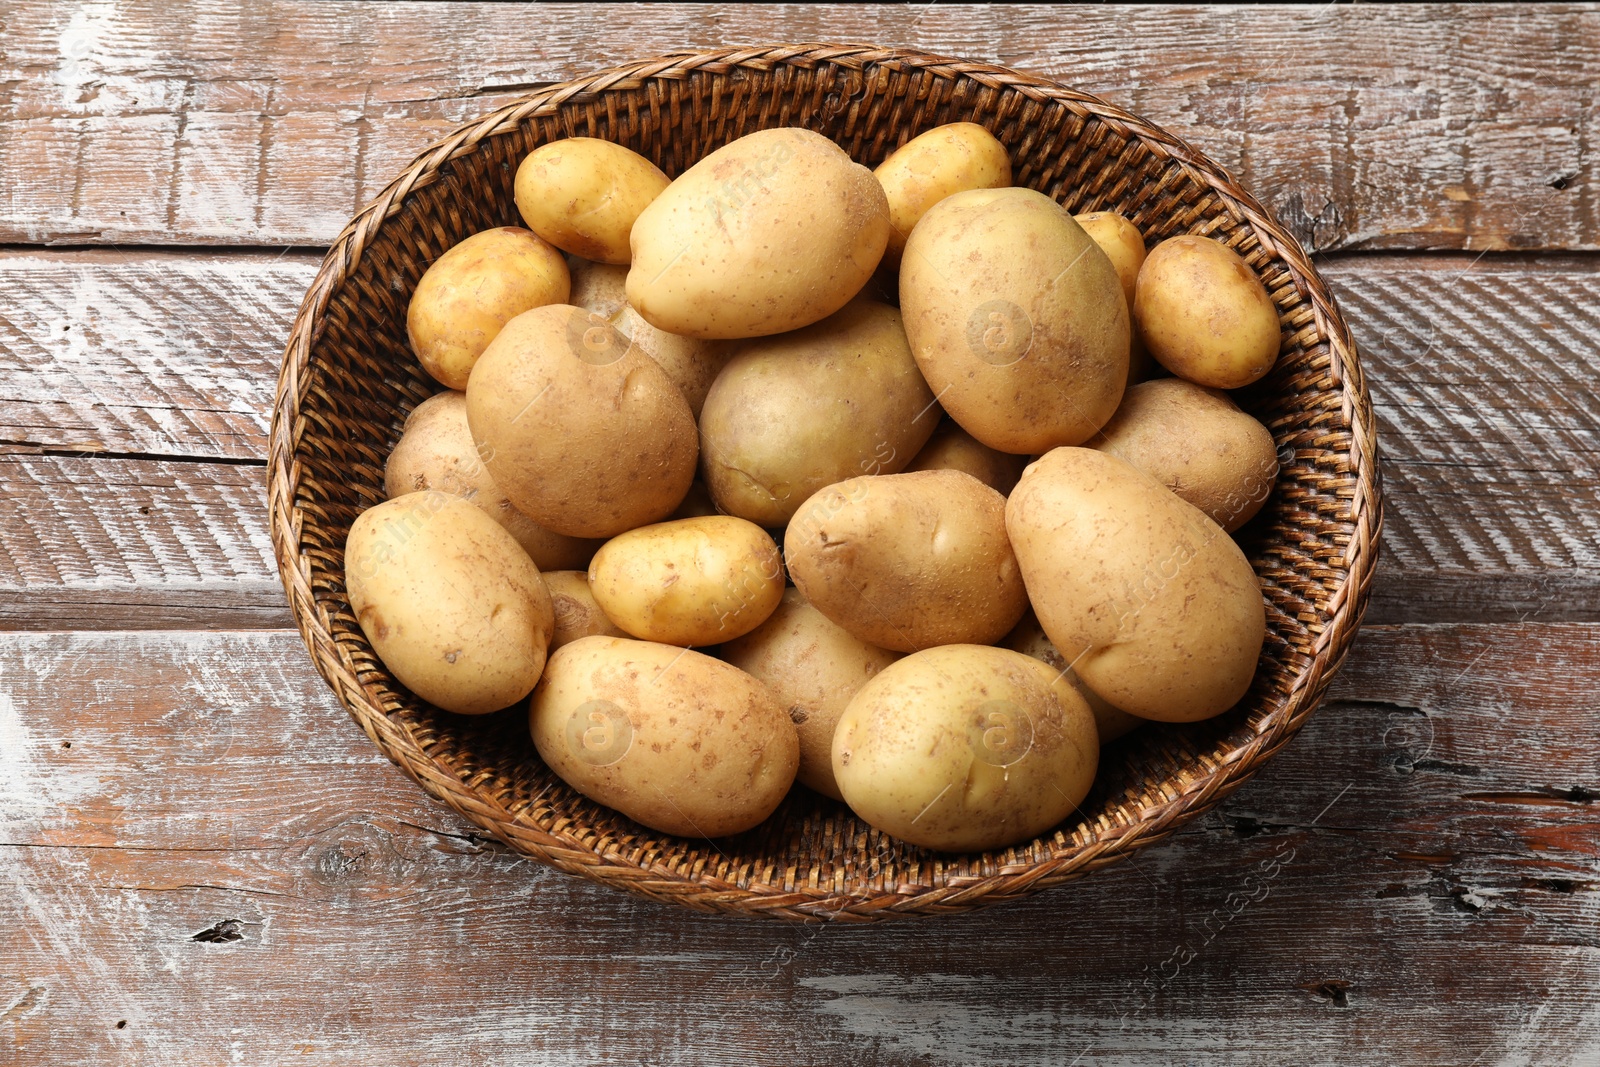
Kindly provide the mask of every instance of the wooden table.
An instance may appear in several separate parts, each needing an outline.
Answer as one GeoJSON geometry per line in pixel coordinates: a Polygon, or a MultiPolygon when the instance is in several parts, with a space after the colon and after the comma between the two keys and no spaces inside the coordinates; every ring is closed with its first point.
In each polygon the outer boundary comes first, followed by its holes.
{"type": "Polygon", "coordinates": [[[533,1064],[1600,1063],[1600,184],[1600,11],[1593,6],[1204,8],[557,6],[8,0],[0,11],[0,675],[0,1062],[22,1064],[533,1064]],[[1317,252],[1361,344],[1381,425],[1388,522],[1369,623],[1323,710],[1253,783],[1169,844],[1075,885],[968,917],[866,928],[788,926],[705,918],[609,892],[510,855],[437,806],[376,753],[314,673],[285,608],[264,524],[264,437],[280,347],[323,244],[426,142],[531,88],[665,49],[816,39],[899,43],[1028,68],[1087,87],[1184,135],[1233,170],[1317,252]]]}

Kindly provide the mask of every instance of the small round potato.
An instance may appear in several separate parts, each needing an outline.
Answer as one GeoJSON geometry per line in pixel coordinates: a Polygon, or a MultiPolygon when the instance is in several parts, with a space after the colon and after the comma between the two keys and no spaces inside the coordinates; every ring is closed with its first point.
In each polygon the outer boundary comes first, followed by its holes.
{"type": "Polygon", "coordinates": [[[790,788],[798,765],[798,742],[794,726],[767,686],[735,667],[703,654],[668,645],[600,636],[580,638],[554,652],[531,702],[530,725],[535,747],[550,769],[576,790],[654,830],[686,836],[716,837],[748,830],[770,816],[790,788]]]}
{"type": "Polygon", "coordinates": [[[1231,389],[1251,384],[1269,373],[1278,356],[1281,340],[1278,311],[1260,280],[1231,248],[1211,238],[1184,234],[1164,241],[1151,250],[1140,270],[1134,304],[1134,321],[1143,343],[1156,360],[1178,377],[1212,388],[1231,389]]]}
{"type": "Polygon", "coordinates": [[[407,308],[407,332],[412,349],[426,372],[450,389],[463,390],[476,361],[509,320],[535,307],[566,302],[571,287],[567,266],[561,254],[527,229],[501,227],[474,234],[449,249],[430,266],[419,281],[407,308]]]}
{"type": "Polygon", "coordinates": [[[1127,380],[1130,330],[1124,298],[1112,262],[1063,208],[1044,194],[1022,188],[958,192],[930,208],[909,238],[899,280],[901,312],[913,355],[944,410],[977,440],[999,451],[1029,455],[1087,440],[1113,415],[1127,380]]]}
{"type": "Polygon", "coordinates": [[[660,366],[683,394],[695,418],[699,418],[711,386],[732,355],[732,348],[729,342],[681,336],[657,329],[630,307],[624,307],[612,317],[612,323],[640,349],[660,366]]]}
{"type": "Polygon", "coordinates": [[[803,327],[837,312],[866,284],[881,260],[890,232],[885,194],[877,179],[828,138],[801,128],[774,128],[749,134],[706,156],[678,178],[639,217],[632,234],[633,260],[627,282],[628,302],[651,324],[670,333],[708,339],[765,336],[803,327]]]}
{"type": "Polygon", "coordinates": [[[700,417],[702,474],[720,510],[773,528],[785,524],[802,501],[822,487],[856,475],[899,472],[925,443],[938,422],[938,410],[907,345],[898,311],[887,305],[859,299],[824,321],[779,337],[742,342],[713,385],[700,417]]]}
{"type": "Polygon", "coordinates": [[[1089,793],[1099,758],[1093,714],[1075,689],[1040,661],[1002,648],[957,644],[917,652],[883,669],[854,695],[837,725],[832,751],[835,777],[846,802],[866,823],[913,844],[945,851],[995,850],[1038,836],[1065,819],[1089,793]]]}
{"type": "Polygon", "coordinates": [[[833,799],[843,799],[834,777],[831,752],[835,726],[853,695],[872,677],[899,658],[901,654],[868,645],[848,633],[808,604],[797,589],[785,589],[780,605],[766,621],[746,635],[722,645],[719,657],[769,685],[797,728],[800,747],[798,781],[833,799]]]}
{"type": "Polygon", "coordinates": [[[467,413],[474,440],[492,476],[514,505],[544,527],[575,537],[608,537],[670,515],[686,494],[695,472],[699,440],[693,416],[680,391],[658,365],[596,314],[566,304],[531,310],[508,324],[479,360],[467,388],[467,413]]]}
{"type": "Polygon", "coordinates": [[[1238,408],[1228,395],[1174,377],[1139,384],[1128,391],[1118,412],[1093,443],[1094,448],[1117,457],[1148,473],[1230,532],[1239,529],[1258,512],[1271,492],[1278,470],[1274,439],[1265,426],[1238,408]]]}
{"type": "Polygon", "coordinates": [[[1013,175],[1005,147],[984,127],[967,121],[940,126],[922,133],[897,149],[873,172],[885,190],[892,227],[884,262],[898,265],[910,233],[930,207],[954,193],[973,189],[1010,187],[1013,175]]]}
{"type": "Polygon", "coordinates": [[[626,266],[592,262],[578,257],[567,257],[571,279],[571,292],[568,302],[573,305],[599,314],[604,320],[614,320],[626,307],[625,282],[628,270],[626,266]]]}
{"type": "Polygon", "coordinates": [[[564,536],[542,527],[516,509],[494,481],[477,450],[468,425],[465,395],[449,390],[431,397],[415,408],[407,418],[401,438],[391,452],[385,470],[385,493],[390,499],[410,493],[433,489],[464,497],[480,507],[513,536],[541,571],[585,568],[602,541],[564,536]]]}
{"type": "Polygon", "coordinates": [[[969,435],[953,420],[945,419],[907,468],[906,472],[943,469],[963,471],[1004,495],[1012,490],[1028,461],[1027,457],[999,452],[984,445],[969,435]]]}
{"type": "Polygon", "coordinates": [[[581,637],[598,636],[624,637],[628,636],[607,617],[592,594],[586,571],[562,570],[542,572],[542,577],[550,593],[554,618],[554,628],[549,647],[550,652],[581,637]]]}
{"type": "Polygon", "coordinates": [[[1259,582],[1241,550],[1214,521],[1145,473],[1115,457],[1087,448],[1057,448],[1030,465],[1006,502],[1006,526],[1039,623],[1084,684],[1114,706],[1144,718],[1173,722],[1195,721],[1225,712],[1244,696],[1254,676],[1265,635],[1265,609],[1259,582]]]}
{"type": "Polygon", "coordinates": [[[1059,651],[1048,639],[1031,610],[1002,643],[1004,647],[1039,660],[1054,670],[1083,697],[1095,720],[1099,741],[1102,745],[1125,735],[1146,720],[1117,709],[1084,685],[1059,651]]]}
{"type": "Polygon", "coordinates": [[[631,530],[609,540],[596,554],[588,569],[591,591],[606,615],[628,634],[647,640],[683,646],[715,645],[745,634],[763,622],[779,604],[785,584],[780,554],[771,537],[757,525],[733,516],[716,515],[668,521],[631,530]]]}
{"type": "Polygon", "coordinates": [[[463,714],[491,713],[523,699],[540,677],[553,627],[552,601],[537,568],[508,532],[474,504],[450,494],[429,490],[388,500],[361,513],[352,525],[345,548],[345,574],[351,609],[380,660],[402,684],[442,709],[463,714]]]}
{"type": "Polygon", "coordinates": [[[653,163],[622,145],[596,138],[574,137],[548,143],[530,153],[519,166],[515,179],[515,205],[527,226],[545,240],[566,252],[602,263],[625,265],[631,261],[630,233],[641,212],[667,188],[670,180],[653,163]]]}
{"type": "Polygon", "coordinates": [[[787,530],[784,547],[795,586],[819,611],[859,639],[882,648],[910,652],[946,644],[996,642],[1015,627],[1027,605],[1026,591],[1005,531],[1005,497],[969,475],[952,469],[854,478],[820,490],[800,506],[787,530]]]}

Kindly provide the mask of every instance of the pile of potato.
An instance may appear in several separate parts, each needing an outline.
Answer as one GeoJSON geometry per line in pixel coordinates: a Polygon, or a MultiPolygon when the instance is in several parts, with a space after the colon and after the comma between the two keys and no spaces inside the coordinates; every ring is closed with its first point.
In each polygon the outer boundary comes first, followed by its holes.
{"type": "Polygon", "coordinates": [[[1278,472],[1272,435],[1220,391],[1252,383],[1271,369],[1281,344],[1276,309],[1259,280],[1229,247],[1203,236],[1176,236],[1147,251],[1139,229],[1114,213],[1073,216],[1043,194],[1013,186],[1006,149],[981,126],[961,122],[919,135],[872,172],[814,131],[765,129],[711,153],[675,180],[620,145],[582,137],[547,144],[527,156],[516,177],[516,202],[527,227],[488,229],[447,250],[422,276],[408,309],[408,335],[421,366],[448,389],[412,410],[386,468],[387,501],[358,516],[345,549],[349,601],[377,656],[415,694],[452,713],[485,714],[528,700],[532,738],[549,768],[580,792],[664,833],[713,837],[757,826],[799,780],[904,841],[944,851],[1000,848],[1051,830],[1089,794],[1101,745],[1145,720],[1189,723],[1230,709],[1250,687],[1264,639],[1264,601],[1250,564],[1229,535],[1259,510],[1278,472]],[[1175,375],[1148,381],[1152,360],[1175,375]]]}

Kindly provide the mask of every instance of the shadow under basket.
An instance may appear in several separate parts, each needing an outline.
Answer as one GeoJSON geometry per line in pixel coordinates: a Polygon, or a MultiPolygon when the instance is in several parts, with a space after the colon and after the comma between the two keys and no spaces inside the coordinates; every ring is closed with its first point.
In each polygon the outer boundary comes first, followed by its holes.
{"type": "Polygon", "coordinates": [[[519,853],[617,888],[702,911],[801,919],[870,920],[957,912],[1022,897],[1091,872],[1167,836],[1226,797],[1293,736],[1316,705],[1356,635],[1375,565],[1381,508],[1372,410],[1348,327],[1300,245],[1220,168],[1177,138],[1094,97],[1015,70],[898,49],[865,46],[783,45],[661,57],[550,87],[461,128],[423,153],[343,230],[326,256],[293,325],[281,370],[270,439],[269,490],[272,538],[290,605],[317,668],[377,746],[435,797],[519,853]],[[548,771],[531,745],[522,707],[479,719],[444,713],[404,690],[378,661],[351,613],[344,582],[344,543],[354,517],[384,499],[382,470],[409,410],[439,389],[414,359],[405,332],[406,305],[424,269],[452,245],[480,229],[521,224],[512,199],[516,166],[536,146],[571,135],[604,138],[637,150],[674,177],[710,151],[761,128],[799,125],[828,136],[868,167],[920,132],[956,120],[980,123],[1008,147],[1016,184],[1043,191],[1072,211],[1116,210],[1138,225],[1150,244],[1180,233],[1205,234],[1231,245],[1262,278],[1279,311],[1284,341],[1275,370],[1236,399],[1272,430],[1284,465],[1265,509],[1238,536],[1262,584],[1269,628],[1254,686],[1237,708],[1213,720],[1186,726],[1151,724],[1106,748],[1097,785],[1078,813],[1046,835],[1010,848],[976,854],[939,854],[905,844],[867,826],[842,805],[797,787],[772,817],[751,832],[711,842],[661,835],[581,796],[548,771]]]}

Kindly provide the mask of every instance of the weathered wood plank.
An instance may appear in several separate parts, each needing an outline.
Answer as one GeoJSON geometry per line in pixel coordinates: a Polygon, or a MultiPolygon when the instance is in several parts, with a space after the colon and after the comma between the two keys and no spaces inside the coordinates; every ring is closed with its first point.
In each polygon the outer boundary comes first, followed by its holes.
{"type": "Polygon", "coordinates": [[[1600,727],[1590,696],[1600,675],[1600,626],[1370,627],[1326,706],[1297,741],[1220,811],[1160,850],[1027,902],[958,918],[870,929],[802,928],[708,919],[619,895],[520,860],[481,840],[387,765],[332,700],[292,632],[0,634],[0,1037],[32,1064],[208,1063],[237,1039],[244,1062],[406,1062],[683,1064],[767,1057],[801,1037],[808,1062],[892,1064],[1127,1062],[1583,1063],[1600,1054],[1600,1019],[1591,990],[1600,970],[1600,844],[1595,815],[1600,727]]]}
{"type": "Polygon", "coordinates": [[[1600,65],[1600,12],[1589,6],[1341,5],[1265,8],[1085,7],[1067,16],[1047,5],[715,6],[684,4],[631,8],[533,4],[330,5],[306,1],[247,6],[200,0],[177,7],[152,0],[108,5],[61,1],[20,6],[6,14],[6,50],[0,60],[0,242],[326,244],[352,214],[434,138],[534,87],[662,52],[786,40],[877,41],[1011,65],[1065,79],[1155,120],[1209,152],[1317,248],[1600,248],[1600,203],[1586,149],[1598,134],[1592,72],[1600,65]]]}

